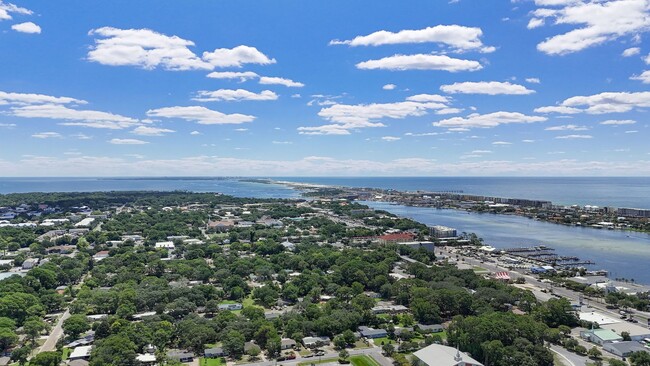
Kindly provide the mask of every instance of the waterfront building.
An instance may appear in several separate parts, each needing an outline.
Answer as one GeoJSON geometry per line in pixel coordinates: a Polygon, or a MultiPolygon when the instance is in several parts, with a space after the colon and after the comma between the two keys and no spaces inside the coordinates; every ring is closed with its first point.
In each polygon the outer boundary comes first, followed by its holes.
{"type": "Polygon", "coordinates": [[[650,209],[627,208],[618,208],[617,213],[620,216],[626,217],[645,218],[650,218],[650,209]]]}
{"type": "Polygon", "coordinates": [[[428,228],[429,230],[429,235],[430,235],[436,238],[447,238],[456,237],[457,235],[457,230],[455,229],[444,226],[436,225],[437,226],[432,226],[428,228]]]}

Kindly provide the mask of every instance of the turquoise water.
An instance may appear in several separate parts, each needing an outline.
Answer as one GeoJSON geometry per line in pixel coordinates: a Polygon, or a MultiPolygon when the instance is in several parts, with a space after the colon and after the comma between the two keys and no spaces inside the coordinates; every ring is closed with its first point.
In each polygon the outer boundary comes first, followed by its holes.
{"type": "Polygon", "coordinates": [[[506,248],[541,245],[546,245],[555,249],[558,254],[574,256],[596,262],[590,269],[607,269],[611,278],[622,277],[635,280],[641,283],[650,284],[650,234],[633,232],[564,226],[513,215],[500,215],[485,213],[468,213],[463,211],[431,208],[411,207],[379,202],[364,202],[374,208],[385,210],[400,216],[408,217],[428,225],[442,225],[456,228],[458,232],[473,232],[483,239],[486,244],[499,248],[506,248]]]}

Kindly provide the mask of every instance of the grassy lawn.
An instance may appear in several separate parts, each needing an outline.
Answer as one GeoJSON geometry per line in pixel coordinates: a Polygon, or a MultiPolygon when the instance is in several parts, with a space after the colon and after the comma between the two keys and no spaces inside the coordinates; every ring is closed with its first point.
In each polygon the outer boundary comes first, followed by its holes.
{"type": "Polygon", "coordinates": [[[200,359],[199,365],[202,366],[218,366],[225,365],[225,360],[222,358],[200,358],[199,361],[200,359]]]}
{"type": "Polygon", "coordinates": [[[354,347],[356,349],[370,348],[372,346],[367,345],[363,340],[360,339],[355,342],[354,347]]]}
{"type": "Polygon", "coordinates": [[[444,340],[448,339],[447,338],[447,334],[446,330],[441,331],[443,332],[433,333],[429,334],[432,336],[439,336],[444,340]]]}
{"type": "Polygon", "coordinates": [[[374,344],[377,346],[381,346],[383,341],[383,344],[396,344],[396,341],[392,340],[387,337],[383,337],[381,338],[377,338],[373,339],[374,344]]]}
{"type": "Polygon", "coordinates": [[[71,349],[69,348],[65,348],[65,346],[62,350],[62,360],[67,360],[71,352],[71,349]]]}
{"type": "Polygon", "coordinates": [[[478,266],[473,266],[473,271],[478,272],[487,272],[488,270],[482,267],[478,266]]]}
{"type": "Polygon", "coordinates": [[[254,301],[253,299],[250,295],[244,299],[242,303],[243,307],[255,306],[254,305],[254,301]]]}
{"type": "Polygon", "coordinates": [[[378,362],[373,359],[372,357],[365,355],[356,355],[350,357],[350,361],[353,366],[380,366],[378,362]]]}
{"type": "MultiPolygon", "coordinates": [[[[338,359],[336,358],[323,359],[319,361],[318,358],[319,357],[315,357],[310,360],[310,361],[298,363],[298,366],[309,366],[312,364],[318,364],[327,363],[338,362],[338,359]]],[[[373,366],[375,365],[370,365],[373,366]]]]}
{"type": "Polygon", "coordinates": [[[303,357],[312,353],[312,351],[310,349],[304,348],[302,349],[298,352],[302,357],[303,357]]]}

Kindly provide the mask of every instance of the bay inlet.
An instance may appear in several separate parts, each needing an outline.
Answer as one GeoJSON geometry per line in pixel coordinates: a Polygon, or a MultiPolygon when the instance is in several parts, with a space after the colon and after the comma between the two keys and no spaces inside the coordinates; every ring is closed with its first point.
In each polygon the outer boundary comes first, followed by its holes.
{"type": "Polygon", "coordinates": [[[650,284],[650,234],[627,231],[605,230],[567,226],[534,220],[519,216],[468,212],[459,210],[413,207],[382,202],[364,202],[363,203],[375,209],[388,211],[399,216],[410,218],[428,225],[441,225],[455,228],[459,232],[476,233],[486,244],[502,249],[506,248],[545,245],[556,249],[557,254],[578,257],[596,262],[588,269],[604,269],[609,271],[609,277],[633,279],[638,283],[650,284]]]}

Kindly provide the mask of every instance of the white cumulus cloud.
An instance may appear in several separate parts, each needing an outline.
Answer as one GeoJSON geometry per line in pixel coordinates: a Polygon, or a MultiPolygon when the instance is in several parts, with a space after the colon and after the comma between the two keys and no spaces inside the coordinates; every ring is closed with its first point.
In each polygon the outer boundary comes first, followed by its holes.
{"type": "Polygon", "coordinates": [[[640,48],[638,47],[631,47],[633,48],[628,48],[623,51],[622,54],[623,57],[629,57],[637,55],[640,53],[640,48]]]}
{"type": "Polygon", "coordinates": [[[548,38],[537,45],[537,50],[550,55],[561,55],[576,52],[608,42],[615,40],[627,35],[633,35],[643,32],[647,32],[650,28],[650,2],[646,0],[575,0],[577,1],[535,2],[539,5],[544,7],[534,10],[532,24],[541,26],[544,19],[552,19],[554,25],[575,26],[575,28],[567,32],[548,38]]]}
{"type": "Polygon", "coordinates": [[[525,95],[535,93],[535,91],[526,88],[525,86],[508,82],[501,82],[492,81],[488,82],[459,82],[449,85],[443,85],[439,88],[444,92],[452,94],[458,93],[465,94],[477,94],[496,95],[500,94],[519,95],[525,95]]]}
{"type": "Polygon", "coordinates": [[[397,71],[412,70],[439,70],[451,72],[470,71],[477,71],[482,69],[482,65],[477,61],[453,58],[445,55],[417,54],[413,55],[402,55],[398,54],[391,56],[374,60],[370,60],[358,63],[356,67],[360,69],[373,69],[397,71]]]}
{"type": "Polygon", "coordinates": [[[200,106],[173,106],[175,107],[170,107],[148,110],[147,115],[151,117],[176,118],[205,125],[234,124],[239,124],[253,121],[256,117],[255,116],[240,114],[226,114],[200,106]]]}
{"type": "Polygon", "coordinates": [[[572,135],[568,135],[558,136],[554,138],[556,139],[590,139],[594,137],[590,135],[583,135],[573,134],[572,135]]]}
{"type": "Polygon", "coordinates": [[[263,85],[282,85],[288,87],[302,87],[306,86],[303,83],[294,81],[289,79],[278,77],[268,77],[264,76],[259,78],[259,83],[263,85]]]}
{"type": "Polygon", "coordinates": [[[452,128],[490,128],[499,126],[505,124],[513,124],[528,123],[543,122],[547,120],[546,117],[526,115],[518,112],[510,112],[501,111],[487,114],[481,114],[475,113],[465,117],[455,117],[434,122],[433,125],[437,127],[452,128]]]}
{"type": "Polygon", "coordinates": [[[375,32],[365,36],[358,36],[351,40],[342,41],[338,40],[331,41],[329,45],[335,45],[342,44],[352,46],[374,46],[398,44],[436,43],[441,44],[450,48],[454,51],[476,51],[488,53],[495,51],[494,47],[486,46],[482,43],[481,38],[483,33],[480,28],[455,25],[439,25],[417,30],[402,30],[398,32],[392,32],[383,30],[375,32]]]}
{"type": "Polygon", "coordinates": [[[632,120],[608,120],[600,122],[601,125],[627,125],[636,124],[636,121],[632,120]]]}
{"type": "Polygon", "coordinates": [[[221,89],[214,91],[199,91],[196,96],[192,100],[203,102],[220,101],[270,101],[278,99],[278,95],[272,91],[268,90],[265,90],[259,93],[255,93],[247,90],[241,89],[232,90],[230,89],[221,89]]]}
{"type": "Polygon", "coordinates": [[[194,46],[194,42],[175,36],[169,36],[147,29],[121,29],[110,27],[103,27],[89,31],[89,35],[96,36],[95,44],[90,50],[87,55],[88,60],[110,66],[135,66],[147,69],[154,69],[158,67],[168,70],[211,70],[214,66],[199,57],[188,48],[194,46]]]}
{"type": "Polygon", "coordinates": [[[167,133],[172,133],[176,131],[169,129],[161,128],[146,126],[139,126],[133,130],[132,133],[139,135],[146,136],[163,136],[167,133]]]}
{"type": "Polygon", "coordinates": [[[108,141],[108,142],[112,144],[119,145],[141,145],[148,144],[149,142],[141,140],[135,139],[124,139],[114,138],[108,141]]]}
{"type": "Polygon", "coordinates": [[[215,72],[208,73],[207,77],[217,79],[239,79],[240,82],[244,82],[248,80],[257,78],[260,76],[254,72],[249,71],[241,72],[226,71],[222,72],[215,72]]]}
{"type": "Polygon", "coordinates": [[[81,110],[69,108],[63,105],[57,104],[40,104],[38,105],[29,105],[12,107],[9,112],[10,115],[26,118],[45,118],[65,121],[60,123],[61,125],[72,126],[81,126],[94,128],[115,129],[120,129],[129,128],[141,123],[136,119],[107,112],[91,110],[81,110]]]}
{"type": "Polygon", "coordinates": [[[302,127],[298,128],[299,134],[308,134],[313,135],[317,134],[330,135],[348,135],[350,130],[364,128],[385,127],[381,120],[386,118],[391,119],[403,119],[407,117],[414,117],[426,115],[429,111],[442,109],[447,107],[447,105],[439,102],[418,102],[408,101],[392,103],[383,103],[361,104],[356,105],[336,104],[327,107],[320,110],[318,115],[333,124],[313,127],[302,127]]]}
{"type": "Polygon", "coordinates": [[[25,22],[23,23],[15,24],[11,26],[12,29],[18,32],[32,34],[40,34],[41,32],[41,27],[36,24],[32,22],[25,22]]]}
{"type": "Polygon", "coordinates": [[[384,90],[394,90],[396,87],[396,85],[394,84],[386,84],[381,88],[384,90]]]}
{"type": "Polygon", "coordinates": [[[230,49],[224,48],[216,49],[212,52],[203,52],[203,59],[215,67],[219,68],[232,67],[241,67],[245,64],[251,64],[266,65],[276,63],[276,60],[267,56],[254,47],[242,45],[230,49]]]}
{"type": "Polygon", "coordinates": [[[641,73],[642,74],[636,75],[634,75],[629,78],[632,80],[636,80],[640,81],[645,84],[650,84],[650,70],[646,70],[641,73]]]}
{"type": "Polygon", "coordinates": [[[550,131],[581,131],[588,130],[588,127],[584,126],[581,126],[570,124],[566,125],[554,126],[546,128],[545,130],[550,131]]]}
{"type": "Polygon", "coordinates": [[[41,139],[58,138],[62,138],[62,136],[60,133],[56,132],[40,132],[42,133],[37,133],[32,135],[32,137],[41,139]]]}
{"type": "Polygon", "coordinates": [[[571,114],[582,113],[595,114],[618,113],[624,113],[636,108],[650,107],[650,92],[605,92],[589,96],[577,96],[566,99],[557,106],[552,106],[536,108],[534,112],[543,113],[554,113],[571,114]]]}
{"type": "Polygon", "coordinates": [[[11,3],[6,3],[0,0],[0,20],[12,20],[12,15],[10,14],[30,15],[33,13],[31,10],[17,6],[11,3]]]}
{"type": "Polygon", "coordinates": [[[401,140],[401,138],[400,137],[390,136],[384,136],[380,138],[384,141],[391,142],[401,140]]]}

